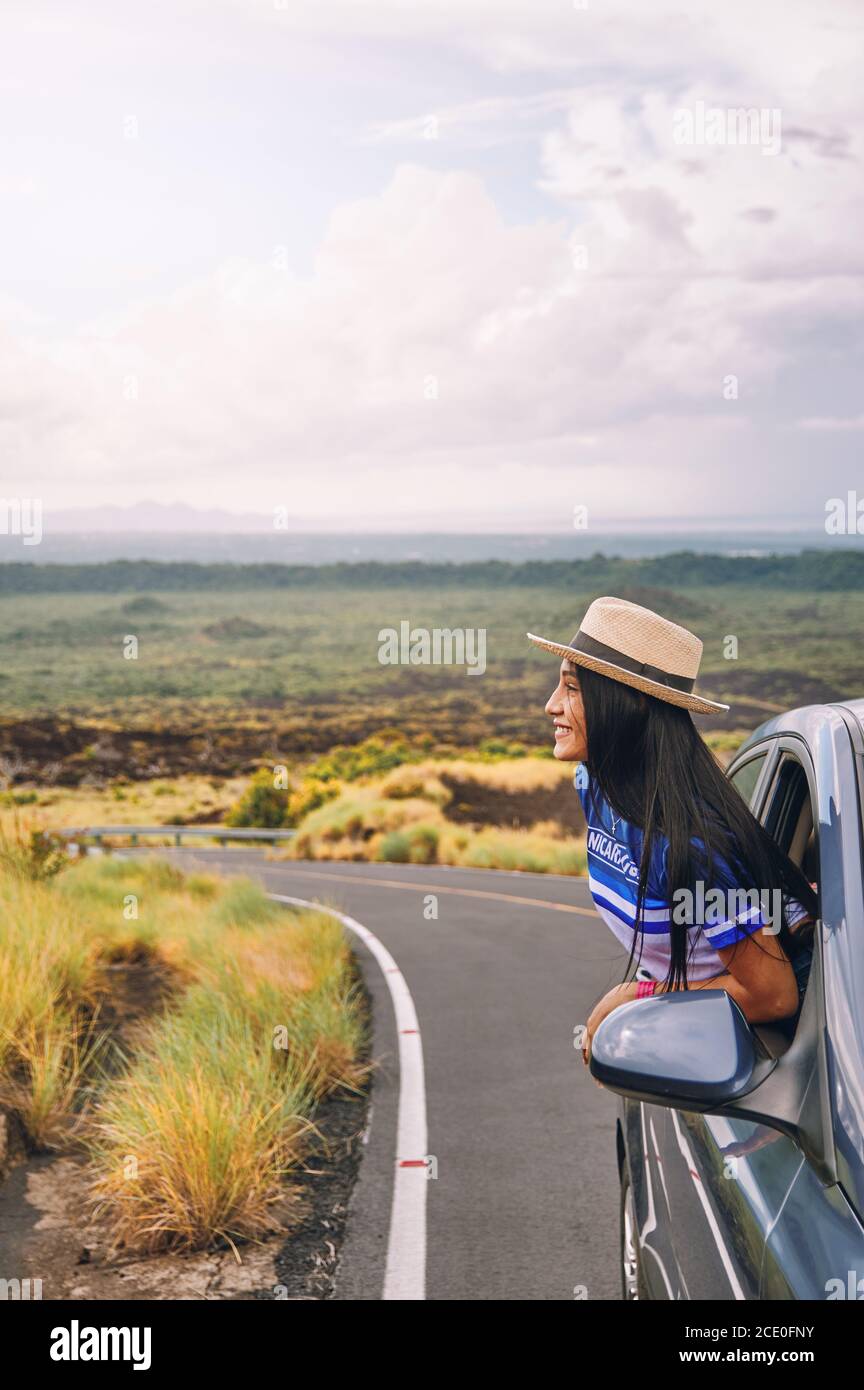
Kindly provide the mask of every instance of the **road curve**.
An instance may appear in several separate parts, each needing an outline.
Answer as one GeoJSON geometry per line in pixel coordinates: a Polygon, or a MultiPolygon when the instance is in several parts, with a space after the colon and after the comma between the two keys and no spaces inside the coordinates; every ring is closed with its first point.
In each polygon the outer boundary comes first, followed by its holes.
{"type": "MultiPolygon", "coordinates": [[[[563,877],[427,866],[267,860],[259,850],[168,850],[172,858],[259,878],[270,892],[320,901],[363,922],[393,954],[413,997],[423,1041],[428,1113],[428,1144],[438,1175],[428,1186],[427,1299],[531,1300],[618,1299],[618,1244],[618,1186],[614,1136],[616,1100],[590,1079],[572,1036],[603,992],[622,978],[625,957],[592,908],[587,881],[563,877]],[[437,897],[437,920],[424,915],[431,894],[437,897]]],[[[392,1188],[398,1075],[396,1034],[386,985],[373,958],[362,947],[357,950],[373,999],[375,1018],[374,1052],[381,1065],[373,1088],[372,1120],[337,1282],[336,1298],[381,1298],[392,1188]]]]}

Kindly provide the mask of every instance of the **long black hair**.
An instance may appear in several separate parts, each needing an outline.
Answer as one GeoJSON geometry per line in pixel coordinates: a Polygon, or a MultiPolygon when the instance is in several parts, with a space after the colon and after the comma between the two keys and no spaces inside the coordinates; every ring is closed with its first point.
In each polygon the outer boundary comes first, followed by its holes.
{"type": "MultiPolygon", "coordinates": [[[[643,932],[640,925],[647,892],[652,850],[662,836],[668,838],[667,885],[670,913],[671,958],[666,983],[668,988],[687,989],[687,956],[693,937],[683,913],[670,911],[677,891],[685,888],[695,896],[699,880],[708,888],[716,883],[714,872],[718,859],[731,867],[742,890],[777,891],[800,902],[815,919],[818,910],[816,895],[805,877],[751,813],[745,801],[725,775],[697,729],[689,711],[587,669],[574,667],[583,699],[589,777],[615,813],[644,832],[637,902],[637,925],[627,969],[628,973],[643,932]]],[[[799,948],[789,928],[784,901],[778,941],[792,960],[799,948]]]]}

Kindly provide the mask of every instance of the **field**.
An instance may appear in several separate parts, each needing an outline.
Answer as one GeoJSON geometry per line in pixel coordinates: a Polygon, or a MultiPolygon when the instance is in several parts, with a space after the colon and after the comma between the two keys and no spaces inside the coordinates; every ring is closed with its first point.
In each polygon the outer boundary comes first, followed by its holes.
{"type": "MultiPolygon", "coordinates": [[[[580,569],[581,588],[552,565],[548,583],[460,583],[458,571],[434,583],[421,576],[372,586],[309,582],[271,587],[158,589],[149,570],[152,591],[22,593],[0,588],[0,786],[101,785],[118,779],[156,779],[183,774],[220,779],[263,765],[302,759],[389,727],[437,751],[455,753],[491,740],[517,740],[535,750],[549,745],[544,703],[554,682],[555,660],[525,642],[526,630],[568,640],[592,596],[611,591],[647,604],[697,630],[705,644],[700,690],[731,705],[730,714],[700,718],[699,727],[737,739],[773,712],[795,704],[864,693],[864,659],[857,636],[864,621],[864,592],[854,586],[816,591],[749,583],[652,585],[617,582],[598,561],[598,582],[591,588],[580,569]],[[464,666],[386,665],[379,661],[379,631],[407,621],[414,627],[485,629],[486,670],[470,675],[464,666]]],[[[629,562],[634,578],[643,562],[629,562]]]]}
{"type": "Polygon", "coordinates": [[[169,778],[129,781],[119,777],[99,785],[91,784],[100,780],[85,778],[79,786],[46,785],[6,790],[0,794],[0,824],[15,825],[25,828],[31,824],[48,830],[104,824],[116,825],[207,824],[219,823],[235,803],[247,784],[246,777],[211,778],[193,774],[173,779],[169,778]]]}

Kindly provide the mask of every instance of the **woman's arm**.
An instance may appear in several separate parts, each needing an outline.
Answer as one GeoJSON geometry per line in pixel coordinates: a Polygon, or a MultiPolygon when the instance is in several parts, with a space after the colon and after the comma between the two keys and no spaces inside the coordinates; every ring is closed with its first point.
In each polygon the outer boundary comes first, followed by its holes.
{"type": "MultiPolygon", "coordinates": [[[[778,941],[776,933],[767,933],[762,928],[752,935],[717,952],[728,972],[706,980],[690,983],[689,989],[724,989],[738,1003],[750,1023],[766,1023],[789,1017],[797,1010],[799,1002],[798,987],[794,972],[778,941]]],[[[658,993],[666,987],[660,984],[658,993]]]]}
{"type": "MultiPolygon", "coordinates": [[[[738,1004],[748,1021],[752,1023],[767,1023],[789,1017],[796,1012],[799,1002],[798,986],[793,969],[778,942],[776,934],[770,934],[761,929],[729,947],[718,949],[717,953],[727,972],[702,981],[689,983],[689,989],[724,989],[738,1004]]],[[[587,1024],[582,1049],[583,1061],[589,1062],[593,1037],[604,1018],[617,1007],[636,998],[636,982],[632,981],[613,988],[604,995],[592,1011],[587,1024]]],[[[656,993],[667,992],[667,984],[657,983],[656,993]]]]}

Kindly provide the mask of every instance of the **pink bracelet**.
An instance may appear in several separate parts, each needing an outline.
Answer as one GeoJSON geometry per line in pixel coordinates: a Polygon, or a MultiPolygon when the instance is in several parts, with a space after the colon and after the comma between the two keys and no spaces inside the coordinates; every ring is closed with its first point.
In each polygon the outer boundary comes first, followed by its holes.
{"type": "Polygon", "coordinates": [[[636,999],[652,996],[655,994],[657,987],[657,981],[652,980],[648,981],[642,980],[637,983],[636,999]]]}

